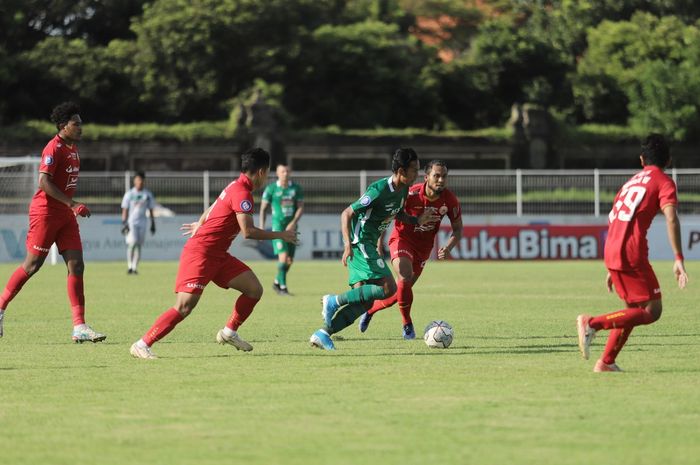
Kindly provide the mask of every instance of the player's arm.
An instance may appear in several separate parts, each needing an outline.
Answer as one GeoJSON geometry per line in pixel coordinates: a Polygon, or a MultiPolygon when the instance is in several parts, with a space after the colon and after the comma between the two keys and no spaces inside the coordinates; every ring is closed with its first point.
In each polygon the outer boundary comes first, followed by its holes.
{"type": "Polygon", "coordinates": [[[452,229],[452,233],[446,245],[438,250],[437,258],[441,260],[445,259],[453,248],[458,244],[462,237],[463,225],[461,217],[459,217],[451,222],[452,229]]]}
{"type": "Polygon", "coordinates": [[[347,266],[348,259],[352,259],[353,255],[350,235],[352,218],[354,217],[355,213],[351,205],[342,212],[341,217],[341,232],[343,240],[344,249],[343,251],[342,262],[344,266],[347,266]]]}
{"type": "Polygon", "coordinates": [[[304,209],[304,205],[303,201],[299,201],[297,204],[297,208],[293,217],[289,224],[287,225],[286,229],[296,231],[299,219],[300,219],[303,214],[304,209]]]}
{"type": "Polygon", "coordinates": [[[40,172],[39,177],[38,187],[49,196],[69,207],[72,208],[75,213],[81,216],[90,216],[89,209],[84,204],[74,201],[61,191],[54,183],[50,174],[44,172],[40,172]]]}
{"type": "Polygon", "coordinates": [[[438,221],[442,218],[431,209],[425,209],[421,215],[417,216],[408,215],[403,209],[396,215],[396,219],[404,223],[415,225],[422,225],[430,222],[434,222],[438,221]]]}
{"type": "Polygon", "coordinates": [[[386,230],[382,230],[380,234],[378,239],[376,248],[378,253],[380,257],[384,257],[384,239],[386,232],[386,230]]]}
{"type": "Polygon", "coordinates": [[[151,221],[151,226],[150,230],[152,235],[154,235],[156,231],[155,219],[154,212],[152,208],[149,208],[149,212],[151,221]]]}
{"type": "Polygon", "coordinates": [[[673,270],[679,286],[682,290],[687,285],[688,277],[684,265],[684,259],[682,253],[682,248],[680,222],[678,218],[676,205],[669,204],[662,207],[663,212],[666,220],[668,238],[675,257],[673,270]]]}
{"type": "Polygon", "coordinates": [[[265,228],[266,216],[266,211],[268,207],[270,204],[269,202],[263,199],[261,202],[260,212],[259,217],[259,228],[264,230],[265,228]]]}
{"type": "Polygon", "coordinates": [[[242,233],[243,237],[247,239],[260,240],[265,240],[280,239],[290,243],[297,243],[297,236],[295,231],[267,231],[263,229],[255,227],[252,214],[246,213],[237,213],[236,217],[242,233]]]}
{"type": "Polygon", "coordinates": [[[129,228],[127,219],[128,217],[128,213],[129,209],[127,208],[123,208],[122,206],[121,218],[122,222],[122,226],[121,233],[125,235],[128,234],[130,228],[129,228]]]}
{"type": "Polygon", "coordinates": [[[206,209],[200,217],[198,221],[191,223],[182,224],[180,228],[183,232],[182,235],[185,236],[189,235],[190,236],[194,236],[199,227],[204,223],[214,205],[215,201],[211,206],[206,209]]]}

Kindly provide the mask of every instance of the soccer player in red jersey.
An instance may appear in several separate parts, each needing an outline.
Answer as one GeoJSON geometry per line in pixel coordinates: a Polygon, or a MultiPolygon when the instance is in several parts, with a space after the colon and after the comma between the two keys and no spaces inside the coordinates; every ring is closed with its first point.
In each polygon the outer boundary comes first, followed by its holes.
{"type": "Polygon", "coordinates": [[[375,301],[371,309],[362,316],[359,323],[359,330],[365,333],[374,314],[397,303],[402,316],[404,339],[415,339],[415,332],[410,314],[413,300],[412,287],[419,278],[430,255],[443,217],[448,216],[452,227],[452,233],[446,245],[438,250],[437,259],[445,259],[454,246],[461,240],[463,226],[461,216],[461,208],[457,197],[446,188],[448,171],[445,161],[433,160],[425,166],[425,183],[411,186],[404,209],[408,215],[418,216],[427,210],[432,210],[438,219],[422,225],[415,225],[399,222],[394,222],[394,228],[390,237],[389,244],[392,267],[397,275],[397,292],[385,299],[375,301]]]}
{"type": "Polygon", "coordinates": [[[15,270],[0,297],[0,338],[3,334],[3,322],[5,310],[24,285],[42,266],[51,247],[55,242],[68,268],[67,289],[72,311],[73,327],[72,340],[79,343],[87,341],[98,342],[105,340],[106,335],[96,332],[85,323],[84,316],[85,301],[83,287],[84,262],[82,252],[82,245],[76,216],[90,217],[90,212],[87,206],[72,199],[77,187],[80,167],[80,160],[76,143],[81,139],[82,129],[82,122],[78,105],[71,102],[64,102],[53,109],[51,119],[56,125],[58,133],[44,148],[39,168],[39,188],[32,199],[29,210],[29,228],[26,241],[27,255],[22,265],[15,270]]]}
{"type": "Polygon", "coordinates": [[[223,329],[218,332],[216,339],[221,344],[229,344],[240,350],[249,351],[254,348],[237,334],[237,330],[250,315],[263,294],[263,289],[257,277],[248,266],[228,253],[229,246],[240,232],[247,239],[266,240],[279,239],[296,244],[297,236],[295,231],[270,232],[255,227],[253,220],[254,205],[252,192],[265,184],[269,172],[270,154],[263,149],[253,148],[243,153],[241,159],[241,175],[223,190],[216,201],[203,213],[199,221],[183,225],[184,235],[192,235],[184,246],[175,285],[176,299],[175,305],[159,316],[152,327],[130,349],[131,355],[137,358],[152,359],[157,358],[151,350],[151,346],[170,332],[195,308],[206,285],[212,281],[221,288],[238,290],[241,294],[236,301],[231,316],[223,329]]]}
{"type": "Polygon", "coordinates": [[[663,172],[671,163],[670,149],[662,135],[650,134],[644,141],[640,158],[643,169],[624,184],[616,196],[609,214],[609,227],[604,253],[605,264],[608,270],[606,281],[609,293],[614,288],[621,299],[625,302],[626,308],[610,313],[597,316],[581,315],[577,316],[577,328],[580,350],[584,359],[589,359],[591,342],[599,330],[611,330],[601,358],[595,363],[594,372],[616,372],[621,370],[614,361],[635,326],[650,324],[661,318],[662,309],[660,285],[648,260],[647,232],[654,217],[661,210],[665,217],[669,241],[675,256],[673,271],[680,288],[684,289],[689,279],[684,266],[681,243],[680,224],[677,214],[677,196],[675,182],[663,172]]]}

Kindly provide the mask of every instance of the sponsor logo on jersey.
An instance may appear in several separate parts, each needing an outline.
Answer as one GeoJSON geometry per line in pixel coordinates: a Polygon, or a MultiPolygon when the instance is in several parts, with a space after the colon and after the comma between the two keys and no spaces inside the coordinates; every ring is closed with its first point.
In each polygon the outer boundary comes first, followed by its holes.
{"type": "Polygon", "coordinates": [[[48,155],[46,155],[44,159],[44,164],[47,165],[51,165],[54,163],[54,159],[52,156],[48,155]]]}
{"type": "Polygon", "coordinates": [[[440,215],[445,215],[447,213],[448,209],[448,207],[447,206],[443,204],[439,209],[438,211],[440,215]]]}
{"type": "Polygon", "coordinates": [[[384,268],[385,267],[385,263],[383,259],[379,258],[381,259],[377,259],[377,264],[380,268],[384,268]]]}
{"type": "Polygon", "coordinates": [[[66,171],[66,173],[75,173],[79,172],[79,168],[75,167],[71,166],[68,166],[65,171],[66,171]]]}
{"type": "Polygon", "coordinates": [[[68,178],[67,184],[66,185],[66,189],[75,188],[77,187],[78,177],[77,175],[70,175],[68,178]]]}
{"type": "Polygon", "coordinates": [[[40,247],[36,245],[33,245],[32,248],[41,252],[48,253],[49,251],[49,249],[47,248],[40,247]]]}
{"type": "Polygon", "coordinates": [[[187,288],[205,289],[205,285],[204,285],[197,283],[186,283],[185,286],[187,288]]]}
{"type": "Polygon", "coordinates": [[[248,200],[242,200],[240,204],[240,207],[242,211],[247,212],[251,210],[252,210],[252,203],[248,200]]]}
{"type": "Polygon", "coordinates": [[[368,206],[371,202],[372,200],[370,196],[366,195],[365,195],[361,197],[359,201],[361,205],[366,206],[368,206]]]}

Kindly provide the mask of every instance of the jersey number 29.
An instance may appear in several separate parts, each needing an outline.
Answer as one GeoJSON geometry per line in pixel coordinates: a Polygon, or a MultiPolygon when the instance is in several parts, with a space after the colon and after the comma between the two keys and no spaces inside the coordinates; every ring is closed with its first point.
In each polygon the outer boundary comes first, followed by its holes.
{"type": "Polygon", "coordinates": [[[636,209],[643,199],[646,192],[646,188],[639,186],[633,186],[622,192],[620,197],[614,205],[609,214],[609,221],[611,222],[617,219],[628,223],[632,218],[636,209]]]}

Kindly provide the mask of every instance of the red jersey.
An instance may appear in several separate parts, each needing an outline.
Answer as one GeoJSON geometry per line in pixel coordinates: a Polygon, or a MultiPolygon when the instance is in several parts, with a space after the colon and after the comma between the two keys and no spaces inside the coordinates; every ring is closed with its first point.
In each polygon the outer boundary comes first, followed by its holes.
{"type": "Polygon", "coordinates": [[[239,213],[252,214],[254,206],[252,192],[253,186],[252,182],[245,174],[241,174],[239,178],[229,184],[221,193],[209,212],[204,222],[197,230],[195,234],[186,245],[192,247],[204,248],[209,253],[213,252],[226,253],[235,237],[240,233],[240,227],[236,215],[239,213]]]}
{"type": "Polygon", "coordinates": [[[609,214],[609,225],[604,254],[606,268],[613,270],[628,270],[640,268],[648,263],[648,247],[646,235],[652,221],[660,209],[668,205],[677,205],[676,185],[670,177],[665,174],[661,168],[654,166],[646,166],[643,171],[636,174],[626,183],[622,187],[615,197],[612,209],[609,214]]]}
{"type": "MultiPolygon", "coordinates": [[[[69,145],[57,135],[46,145],[42,153],[42,158],[39,167],[39,172],[51,175],[51,180],[67,197],[72,198],[77,187],[80,167],[80,160],[76,144],[69,145]]],[[[69,207],[46,194],[43,190],[39,189],[34,195],[30,205],[29,214],[45,214],[51,211],[63,211],[73,213],[69,207]]]]}
{"type": "Polygon", "coordinates": [[[411,186],[405,202],[405,210],[408,215],[419,216],[427,209],[431,209],[440,216],[440,220],[422,225],[414,225],[396,221],[391,236],[390,241],[400,238],[410,243],[418,250],[427,254],[431,251],[442,219],[446,214],[452,222],[461,217],[461,207],[457,198],[450,190],[444,189],[436,201],[431,201],[425,197],[426,183],[411,186]]]}

